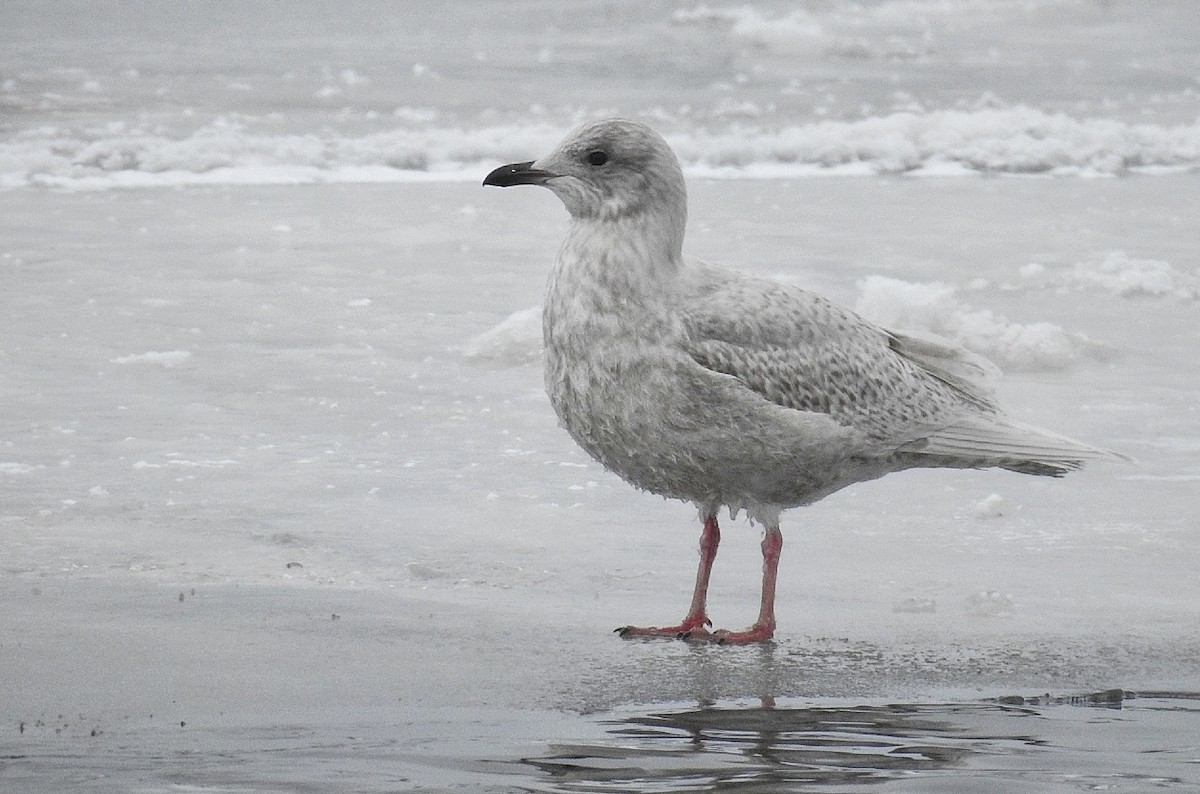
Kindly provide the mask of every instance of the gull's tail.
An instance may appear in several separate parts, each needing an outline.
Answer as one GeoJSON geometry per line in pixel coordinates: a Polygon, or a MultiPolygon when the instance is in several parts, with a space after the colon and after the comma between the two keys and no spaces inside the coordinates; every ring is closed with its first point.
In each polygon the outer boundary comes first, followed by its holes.
{"type": "Polygon", "coordinates": [[[997,467],[1025,474],[1059,477],[1079,469],[1088,461],[1101,460],[1131,463],[1133,459],[1125,455],[1089,445],[1043,429],[1015,421],[1001,415],[980,415],[966,417],[902,448],[903,451],[950,460],[948,464],[970,467],[997,467]]]}

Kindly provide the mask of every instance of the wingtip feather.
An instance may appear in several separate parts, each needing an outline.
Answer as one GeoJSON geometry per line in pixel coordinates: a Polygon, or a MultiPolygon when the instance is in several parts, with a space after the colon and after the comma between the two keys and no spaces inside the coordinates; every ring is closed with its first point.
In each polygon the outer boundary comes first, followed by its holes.
{"type": "Polygon", "coordinates": [[[1061,476],[1081,468],[1089,461],[1135,463],[1134,459],[1126,455],[1080,442],[1053,432],[1000,417],[971,417],[938,430],[921,440],[920,445],[910,450],[925,455],[948,457],[966,462],[978,461],[984,465],[992,465],[1018,472],[1048,476],[1061,476]]]}

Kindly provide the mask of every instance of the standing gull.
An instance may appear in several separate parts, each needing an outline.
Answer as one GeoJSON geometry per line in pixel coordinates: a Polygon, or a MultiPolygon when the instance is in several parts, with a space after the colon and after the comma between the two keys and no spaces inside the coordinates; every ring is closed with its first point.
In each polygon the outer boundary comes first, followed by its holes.
{"type": "Polygon", "coordinates": [[[698,572],[690,610],[678,626],[618,628],[622,636],[660,636],[743,644],[769,640],[775,631],[774,598],[782,537],[778,522],[783,509],[810,504],[848,485],[914,467],[999,468],[1034,475],[1061,476],[1090,459],[1120,456],[1011,420],[996,406],[989,383],[997,372],[991,363],[941,339],[887,331],[808,291],[685,258],[682,251],[687,211],[685,184],[678,160],[664,140],[645,124],[615,119],[583,124],[543,159],[503,166],[486,175],[484,186],[543,185],[556,194],[571,214],[568,231],[551,271],[543,312],[546,387],[561,424],[590,455],[637,488],[697,504],[703,521],[698,572]],[[716,514],[722,506],[764,525],[761,609],[755,623],[745,631],[710,631],[705,597],[720,537],[716,514]]]}

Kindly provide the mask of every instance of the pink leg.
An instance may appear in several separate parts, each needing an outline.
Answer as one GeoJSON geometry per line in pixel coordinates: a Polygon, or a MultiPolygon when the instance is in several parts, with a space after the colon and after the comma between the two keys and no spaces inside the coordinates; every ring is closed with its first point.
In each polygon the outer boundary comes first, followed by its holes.
{"type": "Polygon", "coordinates": [[[783,545],[783,539],[778,525],[767,527],[762,543],[763,563],[763,580],[759,616],[755,623],[747,630],[738,632],[720,630],[711,633],[711,639],[721,644],[748,644],[762,642],[772,639],[776,625],[774,606],[778,565],[783,545]]]}
{"type": "Polygon", "coordinates": [[[700,559],[694,591],[689,612],[679,625],[666,627],[641,627],[627,626],[615,630],[623,637],[681,637],[698,630],[704,632],[706,627],[710,622],[706,613],[706,601],[712,566],[716,556],[720,540],[720,532],[715,514],[705,517],[700,543],[700,559]]]}

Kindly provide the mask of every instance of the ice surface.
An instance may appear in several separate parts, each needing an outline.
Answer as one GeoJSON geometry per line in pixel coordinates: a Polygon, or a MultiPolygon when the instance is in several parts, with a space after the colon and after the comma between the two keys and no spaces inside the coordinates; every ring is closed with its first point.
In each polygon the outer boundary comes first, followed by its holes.
{"type": "MultiPolygon", "coordinates": [[[[483,210],[471,185],[433,187],[329,186],[297,193],[262,187],[101,194],[5,193],[12,237],[1,257],[15,277],[6,295],[3,465],[5,562],[16,595],[102,586],[158,593],[171,605],[179,592],[218,593],[234,609],[238,591],[380,598],[372,614],[397,598],[488,608],[494,639],[516,651],[522,625],[572,626],[572,649],[612,664],[629,648],[604,639],[610,624],[660,620],[682,606],[692,572],[697,524],[691,508],[634,492],[585,458],[555,425],[529,345],[492,357],[467,354],[489,328],[528,341],[538,300],[563,213],[539,194],[483,210]]],[[[1183,261],[1191,235],[1166,208],[1196,189],[1187,176],[1104,182],[694,182],[692,251],[733,265],[750,249],[763,273],[790,277],[848,303],[862,279],[903,269],[947,283],[983,279],[969,299],[1024,324],[1049,317],[1115,351],[1108,359],[1078,358],[1066,369],[1008,372],[1001,398],[1019,417],[1133,455],[1139,467],[1097,466],[1058,483],[989,472],[914,472],[863,485],[788,516],[780,602],[781,644],[797,651],[812,637],[852,635],[876,643],[929,643],[935,655],[971,641],[1037,643],[1036,637],[1137,636],[1161,649],[1130,664],[1162,670],[1196,619],[1195,528],[1187,518],[1197,479],[1194,349],[1199,331],[1191,305],[1172,295],[1130,297],[1096,289],[1086,302],[1056,288],[1009,290],[1002,283],[1030,260],[1070,261],[1081,248],[1113,251],[1119,238],[1136,259],[1183,261]],[[808,235],[809,225],[852,201],[878,208],[855,234],[808,235]],[[1014,608],[999,627],[961,606],[980,588],[1009,594],[1014,608]],[[1111,221],[1083,230],[1075,194],[1084,187],[1112,209],[1111,221]],[[892,606],[906,598],[933,598],[940,606],[925,622],[897,623],[892,606]],[[1003,499],[1004,513],[980,522],[977,506],[995,492],[1003,499]],[[807,212],[810,219],[791,236],[777,232],[807,212]],[[1035,196],[1043,214],[1018,224],[1035,196]],[[1045,235],[1041,219],[1075,232],[1045,235]],[[1138,228],[1127,219],[1133,210],[1152,221],[1138,228]]],[[[731,622],[755,609],[757,532],[731,523],[713,586],[713,609],[731,622]]],[[[526,693],[545,702],[623,700],[591,676],[560,691],[554,682],[526,693]]],[[[22,709],[52,708],[33,697],[22,709]]]]}
{"type": "MultiPolygon", "coordinates": [[[[1036,709],[1012,715],[1016,728],[954,706],[914,725],[912,703],[1112,688],[1200,690],[1197,489],[1200,477],[1196,228],[1199,4],[997,0],[723,4],[475,3],[405,2],[402,14],[371,3],[110,4],[8,0],[0,11],[0,459],[0,788],[27,791],[545,789],[572,756],[588,784],[621,760],[651,768],[626,789],[696,782],[653,772],[662,748],[702,718],[725,720],[731,744],[705,744],[678,773],[725,774],[727,754],[773,741],[739,719],[820,721],[827,712],[688,716],[699,702],[908,703],[897,711],[857,712],[890,747],[885,722],[964,754],[965,765],[872,777],[882,791],[961,783],[951,775],[991,765],[993,790],[1077,790],[1078,785],[1195,785],[1194,716],[1177,698],[1117,713],[1036,709]],[[586,459],[556,425],[542,390],[535,309],[565,220],[557,201],[536,191],[492,196],[477,187],[488,168],[544,153],[575,121],[610,112],[654,122],[683,153],[692,179],[690,254],[797,282],[853,307],[873,284],[875,307],[979,342],[1007,368],[999,397],[1018,417],[1134,456],[1137,467],[1097,466],[1053,483],[997,472],[911,472],[860,486],[786,517],[775,648],[727,649],[619,641],[611,627],[679,618],[692,583],[698,528],[693,509],[632,491],[586,459]],[[661,703],[674,703],[661,745],[643,730],[661,703]],[[1068,341],[1056,358],[1026,341],[1029,332],[1068,341]],[[704,174],[774,177],[712,182],[704,174]]],[[[726,626],[749,621],[757,607],[758,530],[729,521],[711,589],[714,617],[726,626]]],[[[748,779],[780,768],[767,752],[732,770],[748,779]]]]}

